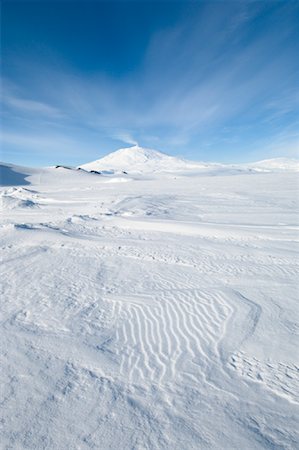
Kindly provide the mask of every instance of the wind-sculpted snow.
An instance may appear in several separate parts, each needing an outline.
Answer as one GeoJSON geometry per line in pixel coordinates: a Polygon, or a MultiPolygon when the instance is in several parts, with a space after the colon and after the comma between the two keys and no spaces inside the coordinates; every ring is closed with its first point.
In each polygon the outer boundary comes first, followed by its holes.
{"type": "Polygon", "coordinates": [[[1,208],[6,209],[24,208],[28,208],[38,207],[38,197],[35,192],[25,188],[21,187],[17,188],[13,187],[8,189],[1,192],[0,195],[0,202],[1,208]]]}
{"type": "Polygon", "coordinates": [[[299,335],[296,245],[298,241],[298,216],[297,181],[295,172],[244,172],[213,176],[195,173],[142,176],[93,174],[61,168],[27,171],[31,186],[3,187],[1,191],[2,207],[0,238],[2,267],[1,278],[1,449],[125,449],[195,449],[296,449],[299,444],[297,425],[299,394],[298,340],[299,335]]]}

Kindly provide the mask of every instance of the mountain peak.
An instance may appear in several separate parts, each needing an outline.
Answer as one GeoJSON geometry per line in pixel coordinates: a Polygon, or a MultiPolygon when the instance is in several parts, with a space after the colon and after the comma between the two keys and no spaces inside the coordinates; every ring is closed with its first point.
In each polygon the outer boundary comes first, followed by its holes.
{"type": "Polygon", "coordinates": [[[151,149],[140,147],[139,145],[135,145],[127,148],[122,148],[116,151],[111,153],[101,160],[114,160],[122,158],[128,158],[134,160],[136,163],[136,160],[145,161],[152,159],[159,159],[168,158],[169,156],[159,151],[151,149]]]}

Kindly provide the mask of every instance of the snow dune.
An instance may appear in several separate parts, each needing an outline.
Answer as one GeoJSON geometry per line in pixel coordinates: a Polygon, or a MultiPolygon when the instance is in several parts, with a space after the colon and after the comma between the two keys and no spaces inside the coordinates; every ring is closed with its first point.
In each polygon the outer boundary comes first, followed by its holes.
{"type": "Polygon", "coordinates": [[[296,419],[299,407],[299,374],[298,369],[299,325],[296,246],[298,242],[298,182],[295,163],[274,162],[248,166],[198,165],[195,170],[192,163],[169,160],[162,156],[133,149],[132,153],[112,154],[105,164],[98,163],[80,170],[62,168],[26,169],[8,165],[9,176],[12,171],[16,186],[11,186],[11,178],[2,178],[0,240],[2,254],[1,353],[2,416],[0,433],[2,448],[55,449],[246,449],[296,449],[299,441],[296,419]],[[87,170],[107,170],[106,174],[91,174],[87,170]]]}

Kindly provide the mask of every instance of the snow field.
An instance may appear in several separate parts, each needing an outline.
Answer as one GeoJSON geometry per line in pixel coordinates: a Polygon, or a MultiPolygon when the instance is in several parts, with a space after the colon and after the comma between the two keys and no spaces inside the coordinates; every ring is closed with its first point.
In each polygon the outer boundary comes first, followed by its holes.
{"type": "Polygon", "coordinates": [[[2,254],[1,289],[1,389],[2,395],[1,444],[4,449],[242,449],[295,449],[298,445],[298,300],[296,247],[298,242],[297,219],[297,178],[294,172],[207,175],[190,173],[170,176],[161,173],[146,177],[129,175],[130,182],[119,182],[116,175],[103,176],[59,169],[44,169],[25,178],[31,185],[1,188],[1,196],[18,200],[16,204],[3,207],[0,231],[0,246],[2,254]],[[19,201],[33,201],[36,206],[29,208],[19,201]]]}

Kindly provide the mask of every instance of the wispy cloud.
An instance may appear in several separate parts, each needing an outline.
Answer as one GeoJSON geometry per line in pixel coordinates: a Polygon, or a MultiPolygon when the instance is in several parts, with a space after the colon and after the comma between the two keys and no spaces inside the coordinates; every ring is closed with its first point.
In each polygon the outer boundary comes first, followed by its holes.
{"type": "Polygon", "coordinates": [[[65,116],[56,108],[40,101],[33,100],[31,99],[19,98],[15,96],[7,94],[4,94],[3,99],[4,104],[11,108],[11,109],[15,109],[22,112],[26,114],[41,115],[39,114],[46,116],[59,119],[65,116]]]}
{"type": "Polygon", "coordinates": [[[125,144],[134,145],[138,145],[138,142],[134,139],[130,133],[121,131],[120,132],[116,132],[113,137],[125,143],[125,144]]]}

